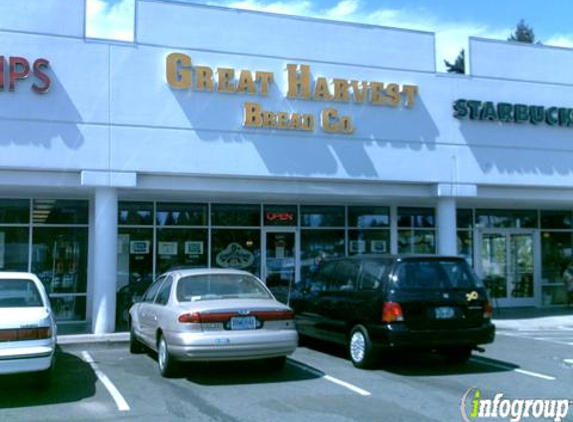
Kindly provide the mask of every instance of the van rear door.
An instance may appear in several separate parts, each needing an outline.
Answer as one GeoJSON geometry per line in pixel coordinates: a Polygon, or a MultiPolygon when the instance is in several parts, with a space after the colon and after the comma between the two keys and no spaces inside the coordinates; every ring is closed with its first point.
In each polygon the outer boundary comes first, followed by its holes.
{"type": "Polygon", "coordinates": [[[483,322],[484,309],[488,301],[486,292],[481,282],[473,272],[465,260],[454,258],[427,257],[401,260],[396,266],[393,279],[390,300],[399,303],[402,309],[405,324],[411,329],[445,329],[479,327],[483,322]]]}

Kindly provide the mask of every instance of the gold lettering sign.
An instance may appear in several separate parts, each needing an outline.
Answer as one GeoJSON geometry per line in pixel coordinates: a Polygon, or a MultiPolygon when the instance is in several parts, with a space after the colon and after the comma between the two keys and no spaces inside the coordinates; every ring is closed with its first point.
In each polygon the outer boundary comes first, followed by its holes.
{"type": "MultiPolygon", "coordinates": [[[[285,97],[292,100],[363,104],[372,106],[413,108],[419,93],[418,85],[381,81],[353,80],[337,77],[332,79],[322,76],[314,77],[309,64],[286,64],[286,75],[287,85],[285,97]]],[[[187,89],[202,92],[233,94],[267,97],[271,92],[275,78],[273,72],[259,70],[237,69],[223,67],[213,68],[203,65],[193,65],[192,58],[183,53],[172,53],[166,56],[166,78],[168,85],[175,89],[187,89]]],[[[314,114],[270,110],[264,109],[260,103],[249,101],[244,103],[242,124],[245,128],[314,131],[316,127],[316,118],[314,114]]],[[[352,116],[340,114],[336,108],[326,107],[319,114],[321,128],[325,133],[340,134],[351,134],[355,132],[352,116]]]]}

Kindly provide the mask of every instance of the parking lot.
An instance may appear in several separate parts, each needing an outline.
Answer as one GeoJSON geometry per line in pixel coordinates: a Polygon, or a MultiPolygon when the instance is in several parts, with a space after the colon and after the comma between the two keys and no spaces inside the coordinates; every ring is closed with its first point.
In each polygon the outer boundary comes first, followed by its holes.
{"type": "MultiPolygon", "coordinates": [[[[431,355],[404,355],[383,359],[371,370],[359,370],[353,367],[341,349],[316,343],[300,348],[290,357],[284,371],[270,374],[261,363],[226,363],[196,364],[183,366],[180,377],[165,379],[159,375],[155,356],[151,354],[130,355],[125,342],[61,345],[53,386],[47,391],[38,390],[33,377],[11,376],[0,378],[0,421],[106,421],[127,420],[150,421],[318,421],[322,422],[355,421],[462,421],[460,406],[463,394],[471,388],[479,388],[483,397],[492,397],[498,392],[509,398],[573,398],[573,330],[569,326],[530,330],[516,329],[500,329],[496,341],[484,354],[475,354],[466,366],[458,367],[447,366],[440,357],[431,355]]],[[[573,420],[572,410],[564,420],[573,420]]]]}

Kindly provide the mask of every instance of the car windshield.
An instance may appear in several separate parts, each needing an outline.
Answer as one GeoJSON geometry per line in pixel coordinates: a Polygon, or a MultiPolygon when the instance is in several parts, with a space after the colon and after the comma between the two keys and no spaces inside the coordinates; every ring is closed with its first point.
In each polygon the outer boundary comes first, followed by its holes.
{"type": "Polygon", "coordinates": [[[43,306],[42,298],[34,282],[30,280],[22,279],[8,279],[4,280],[0,280],[0,308],[19,307],[38,307],[43,306]]]}
{"type": "Polygon", "coordinates": [[[402,289],[470,289],[483,287],[483,284],[471,269],[465,261],[439,260],[418,261],[417,260],[400,263],[397,269],[396,274],[395,284],[402,289]]]}
{"type": "Polygon", "coordinates": [[[269,298],[271,297],[260,281],[253,276],[240,274],[204,274],[184,277],[179,280],[177,287],[177,298],[179,302],[185,302],[203,300],[238,298],[269,298]]]}

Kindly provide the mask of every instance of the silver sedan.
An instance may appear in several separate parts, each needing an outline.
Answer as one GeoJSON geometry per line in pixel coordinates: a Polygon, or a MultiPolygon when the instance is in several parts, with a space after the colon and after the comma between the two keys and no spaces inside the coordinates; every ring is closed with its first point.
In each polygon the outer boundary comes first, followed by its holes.
{"type": "Polygon", "coordinates": [[[39,373],[35,378],[40,385],[45,386],[49,385],[55,362],[56,340],[56,325],[48,297],[42,283],[34,274],[21,272],[0,272],[0,374],[7,374],[31,372],[39,373]]]}
{"type": "Polygon", "coordinates": [[[298,336],[293,319],[294,315],[289,307],[277,301],[263,283],[256,277],[245,271],[219,269],[187,269],[170,271],[161,275],[148,289],[141,302],[134,304],[130,310],[130,352],[135,353],[143,352],[145,346],[157,352],[160,373],[167,377],[176,374],[178,361],[209,361],[266,359],[271,369],[280,370],[285,365],[286,356],[294,352],[298,343],[298,336]]]}

